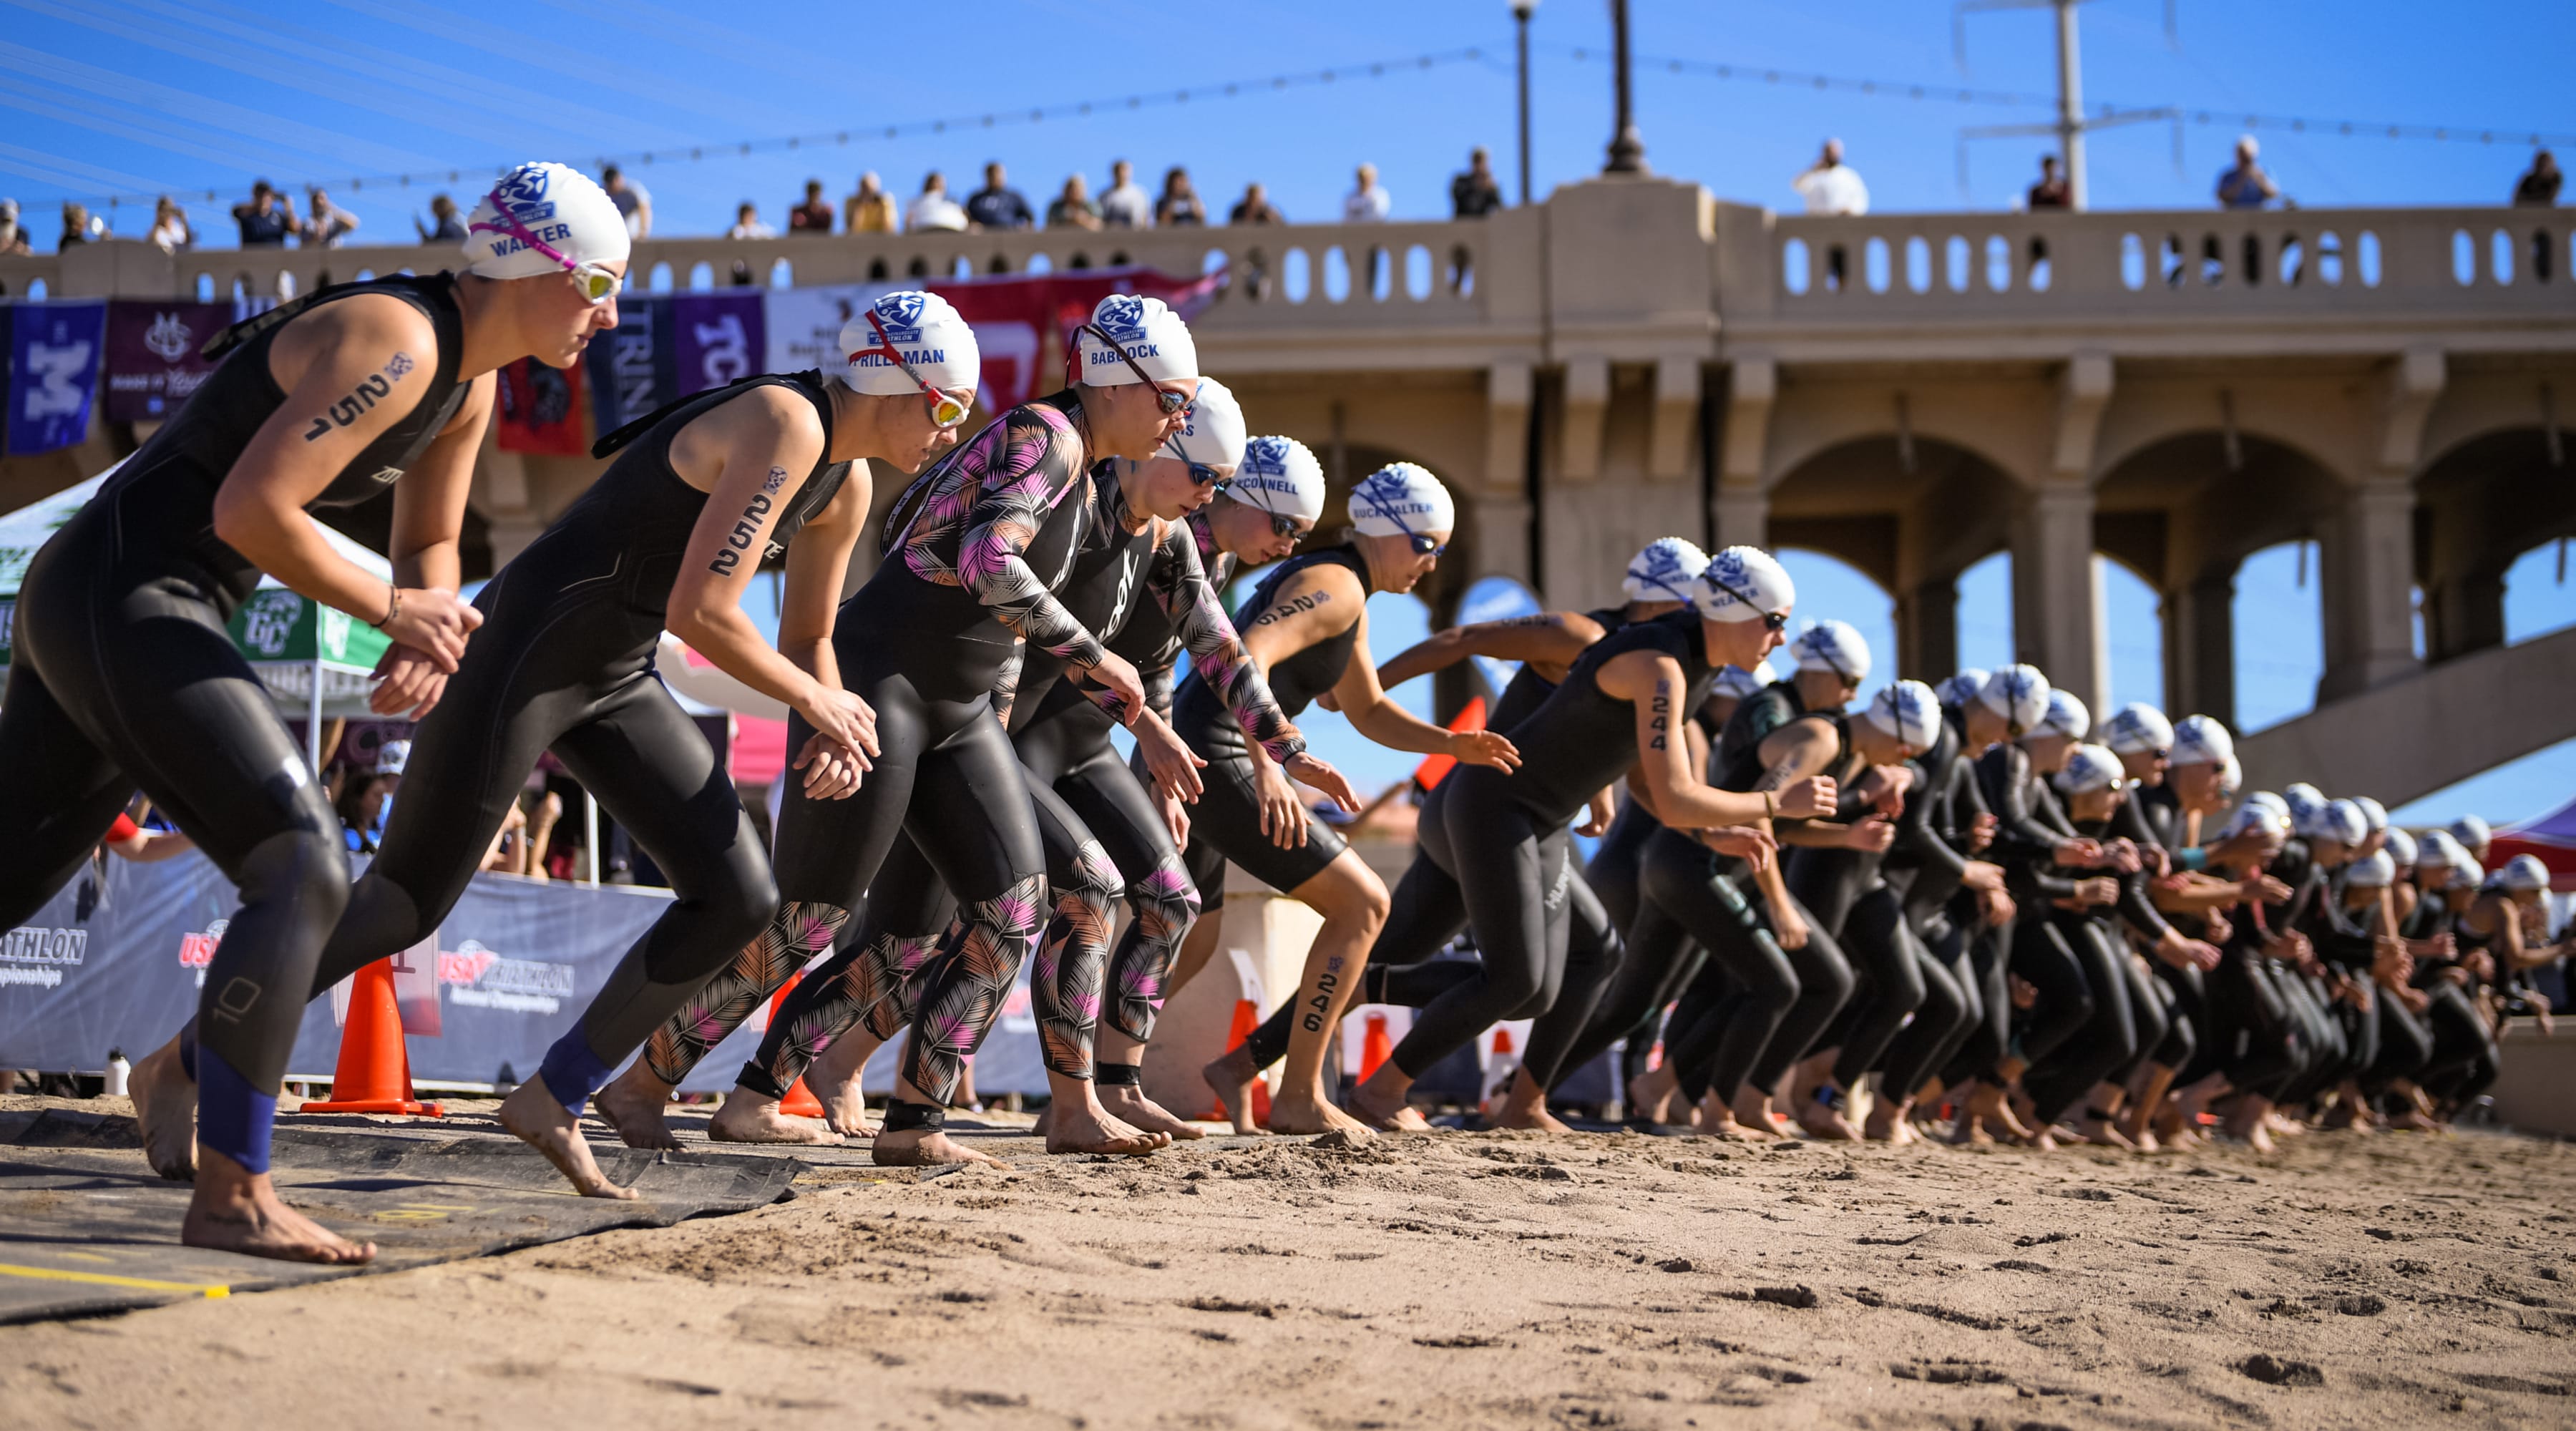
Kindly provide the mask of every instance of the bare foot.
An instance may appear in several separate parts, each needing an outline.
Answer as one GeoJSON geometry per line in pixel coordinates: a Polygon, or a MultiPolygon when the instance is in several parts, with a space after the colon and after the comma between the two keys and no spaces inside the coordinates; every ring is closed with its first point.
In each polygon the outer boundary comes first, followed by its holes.
{"type": "Polygon", "coordinates": [[[711,1120],[706,1131],[710,1141],[785,1144],[836,1145],[844,1141],[843,1137],[815,1119],[783,1115],[779,1101],[747,1087],[736,1085],[711,1120]]]}
{"type": "Polygon", "coordinates": [[[1142,1131],[1167,1134],[1174,1140],[1197,1140],[1206,1137],[1205,1131],[1171,1113],[1143,1094],[1140,1086],[1132,1085],[1100,1085],[1098,1092],[1104,1110],[1119,1120],[1142,1131]]]}
{"type": "Polygon", "coordinates": [[[2439,1132],[2442,1126],[2429,1115],[2417,1109],[2410,1108],[2389,1118],[2388,1126],[2393,1129],[2426,1132],[2439,1132]]]}
{"type": "Polygon", "coordinates": [[[1773,1137],[1785,1138],[1791,1136],[1792,1122],[1774,1111],[1769,1096],[1748,1083],[1742,1086],[1734,1100],[1725,1107],[1730,1121],[1743,1128],[1759,1131],[1773,1137]]]}
{"type": "Polygon", "coordinates": [[[543,1154],[570,1181],[581,1196],[633,1201],[639,1196],[631,1189],[615,1185],[600,1171],[587,1141],[580,1134],[579,1119],[554,1098],[540,1077],[519,1085],[502,1103],[497,1114],[504,1127],[543,1154]]]}
{"type": "Polygon", "coordinates": [[[1669,1065],[1660,1065],[1631,1080],[1626,1087],[1630,1120],[1662,1125],[1669,1119],[1671,1101],[1677,1091],[1677,1078],[1670,1072],[1669,1065]]]}
{"type": "Polygon", "coordinates": [[[1873,1106],[1864,1124],[1863,1135],[1868,1140],[1900,1145],[1916,1140],[1910,1121],[1911,1102],[1900,1103],[1882,1097],[1873,1106]]]}
{"type": "MultiPolygon", "coordinates": [[[[1377,1130],[1395,1132],[1431,1132],[1431,1124],[1409,1104],[1409,1081],[1399,1085],[1384,1081],[1393,1076],[1391,1063],[1369,1080],[1363,1081],[1353,1089],[1347,1105],[1349,1115],[1377,1130]]],[[[1274,1125],[1278,1121],[1274,1104],[1274,1125]]]]}
{"type": "Polygon", "coordinates": [[[1968,1107],[1982,1123],[1992,1123],[1999,1136],[2018,1142],[2031,1143],[2037,1135],[2015,1115],[2003,1089],[1987,1084],[1979,1084],[1970,1098],[1968,1107]]]}
{"type": "Polygon", "coordinates": [[[832,1131],[854,1138],[874,1138],[879,1129],[868,1120],[861,1080],[867,1061],[881,1045],[862,1024],[847,1030],[811,1061],[804,1076],[808,1088],[825,1107],[825,1123],[832,1131]]]}
{"type": "Polygon", "coordinates": [[[927,1129],[880,1132],[872,1145],[872,1161],[880,1166],[943,1166],[957,1164],[979,1164],[998,1167],[1005,1166],[997,1159],[969,1148],[948,1137],[943,1130],[927,1129]]]}
{"type": "Polygon", "coordinates": [[[618,1135],[627,1146],[646,1149],[677,1149],[680,1144],[664,1120],[672,1091],[640,1057],[625,1073],[606,1086],[593,1099],[592,1108],[618,1135]]]}
{"type": "Polygon", "coordinates": [[[1169,1145],[1171,1138],[1166,1134],[1141,1132],[1095,1107],[1085,1107],[1071,1100],[1059,1099],[1049,1105],[1044,1147],[1049,1154],[1085,1153],[1118,1156],[1147,1156],[1169,1145]]]}
{"type": "Polygon", "coordinates": [[[1957,1116],[1950,1138],[1951,1144],[1965,1146],[1994,1146],[1996,1138],[1984,1128],[1981,1117],[1972,1111],[1962,1111],[1957,1116]]]}
{"type": "Polygon", "coordinates": [[[281,1201],[268,1174],[251,1174],[226,1155],[209,1151],[196,1178],[196,1189],[182,1223],[181,1244],[279,1260],[336,1265],[368,1263],[376,1254],[375,1243],[353,1243],[323,1228],[281,1201]]]}
{"type": "Polygon", "coordinates": [[[1772,1141],[1784,1137],[1765,1117],[1750,1123],[1739,1117],[1736,1110],[1718,1097],[1713,1089],[1700,1104],[1701,1131],[1711,1136],[1743,1141],[1772,1141]]]}
{"type": "Polygon", "coordinates": [[[1375,1136],[1376,1128],[1328,1102],[1317,1098],[1292,1098],[1284,1093],[1273,1100],[1269,1131],[1285,1134],[1318,1134],[1342,1131],[1358,1141],[1375,1136]]]}
{"type": "Polygon", "coordinates": [[[132,1068],[129,1087],[149,1164],[162,1178],[188,1182],[195,1177],[197,1162],[195,1124],[197,1089],[179,1060],[179,1040],[175,1038],[132,1068]]]}
{"type": "Polygon", "coordinates": [[[2137,1145],[2120,1130],[2112,1119],[2089,1113],[2082,1121],[2079,1130],[2082,1140],[2090,1145],[2124,1151],[2138,1151],[2137,1145]]]}
{"type": "MultiPolygon", "coordinates": [[[[1236,1134],[1249,1135],[1273,1131],[1262,1126],[1254,1119],[1251,1090],[1258,1073],[1247,1050],[1239,1047],[1204,1066],[1201,1076],[1218,1098],[1236,1134]]],[[[1277,1122],[1278,1106],[1274,1101],[1273,1122],[1277,1122]]],[[[1306,1131],[1322,1132],[1327,1129],[1317,1127],[1306,1131]]],[[[1277,1131],[1299,1131],[1280,1127],[1277,1131]]]]}
{"type": "Polygon", "coordinates": [[[1828,1141],[1861,1141],[1861,1133],[1853,1128],[1838,1110],[1820,1101],[1810,1099],[1801,1103],[1795,1122],[1812,1138],[1828,1141]]]}

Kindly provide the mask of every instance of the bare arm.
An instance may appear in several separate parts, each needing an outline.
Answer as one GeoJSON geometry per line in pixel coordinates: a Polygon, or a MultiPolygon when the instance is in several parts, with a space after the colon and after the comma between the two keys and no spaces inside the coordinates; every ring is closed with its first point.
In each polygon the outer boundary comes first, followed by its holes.
{"type": "Polygon", "coordinates": [[[1567,668],[1604,634],[1598,622],[1578,612],[1551,612],[1518,618],[1450,628],[1419,642],[1377,667],[1380,685],[1391,690],[1416,677],[1448,668],[1473,655],[1536,665],[1550,680],[1561,681],[1567,668]]]}
{"type": "Polygon", "coordinates": [[[1679,728],[1691,725],[1679,709],[1688,689],[1678,660],[1660,652],[1635,649],[1601,665],[1594,677],[1604,695],[1631,702],[1636,712],[1638,753],[1653,807],[1665,824],[1677,829],[1759,825],[1774,811],[1796,817],[1831,812],[1835,800],[1832,780],[1814,778],[1833,754],[1830,739],[1823,740],[1824,751],[1798,777],[1765,787],[1772,797],[1766,801],[1763,792],[1719,792],[1702,781],[1691,763],[1689,736],[1679,728]]]}
{"type": "Polygon", "coordinates": [[[1356,730],[1374,742],[1392,749],[1428,754],[1448,754],[1460,760],[1509,770],[1519,765],[1517,750],[1500,733],[1483,730],[1454,732],[1419,718],[1386,696],[1368,651],[1366,611],[1363,605],[1357,622],[1351,656],[1334,690],[1339,705],[1356,730]]]}
{"type": "MultiPolygon", "coordinates": [[[[496,381],[489,375],[475,380],[469,395],[449,423],[395,485],[389,556],[396,586],[452,591],[461,588],[460,537],[481,441],[491,413],[496,381]]],[[[409,713],[411,720],[425,719],[442,696],[446,677],[427,653],[398,644],[390,648],[376,670],[381,682],[370,695],[370,708],[382,716],[409,713]]]]}

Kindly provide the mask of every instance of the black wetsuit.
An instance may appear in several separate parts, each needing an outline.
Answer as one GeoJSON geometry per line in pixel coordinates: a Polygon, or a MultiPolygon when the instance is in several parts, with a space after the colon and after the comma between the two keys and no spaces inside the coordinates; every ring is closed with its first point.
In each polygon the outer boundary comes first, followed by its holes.
{"type": "Polygon", "coordinates": [[[1581,882],[1571,860],[1567,822],[1593,795],[1621,778],[1638,759],[1635,706],[1601,692],[1596,676],[1603,665],[1636,650],[1671,656],[1683,670],[1686,693],[1678,709],[1694,709],[1712,678],[1700,616],[1688,609],[1624,627],[1588,648],[1562,683],[1509,732],[1523,763],[1512,773],[1481,766],[1458,766],[1442,784],[1442,810],[1419,827],[1420,849],[1455,884],[1482,956],[1474,974],[1429,1001],[1392,1057],[1402,1072],[1415,1078],[1497,1022],[1543,1014],[1556,1002],[1566,974],[1573,886],[1581,882]]]}
{"type": "Polygon", "coordinates": [[[1965,851],[1977,806],[1961,790],[1973,791],[1973,775],[1964,756],[1965,718],[1959,707],[1946,705],[1934,746],[1910,763],[1916,775],[1898,824],[1897,839],[1882,861],[1882,875],[1900,903],[1903,921],[1914,940],[1926,993],[1912,1020],[1887,1045],[1879,1063],[1887,1097],[1907,1098],[1947,1064],[1982,1025],[1986,1004],[1983,978],[1970,946],[1983,932],[1981,903],[1962,883],[1971,856],[1965,851]]]}
{"type": "Polygon", "coordinates": [[[261,428],[287,401],[268,364],[277,333],[312,308],[362,294],[388,294],[416,308],[433,326],[434,352],[397,355],[341,405],[353,414],[381,399],[412,406],[337,473],[306,509],[354,506],[378,495],[426,451],[469,396],[457,370],[464,337],[453,277],[443,274],[329,288],[231,329],[208,346],[224,358],[182,408],[37,553],[21,586],[5,700],[0,700],[0,809],[14,825],[14,854],[0,863],[0,929],[27,919],[78,869],[138,787],[238,886],[242,901],[203,981],[200,1009],[207,1030],[198,1066],[201,1140],[255,1173],[267,1169],[269,1123],[320,953],[349,896],[349,874],[340,822],[301,748],[227,630],[227,621],[255,588],[260,573],[213,531],[215,496],[261,428]]]}
{"type": "MultiPolygon", "coordinates": [[[[1290,893],[1321,872],[1348,847],[1339,832],[1308,813],[1305,843],[1296,849],[1280,849],[1261,828],[1261,808],[1244,734],[1218,690],[1195,667],[1176,695],[1172,723],[1177,735],[1206,763],[1200,774],[1204,791],[1192,809],[1190,839],[1185,861],[1193,885],[1203,891],[1221,891],[1224,865],[1228,860],[1279,892],[1290,893]]],[[[1291,721],[1341,680],[1356,645],[1360,608],[1352,609],[1348,625],[1277,662],[1265,674],[1279,710],[1291,721]]],[[[1339,565],[1353,572],[1364,595],[1373,589],[1365,560],[1354,546],[1340,545],[1300,554],[1274,567],[1239,610],[1256,620],[1288,581],[1316,566],[1339,565]]]]}

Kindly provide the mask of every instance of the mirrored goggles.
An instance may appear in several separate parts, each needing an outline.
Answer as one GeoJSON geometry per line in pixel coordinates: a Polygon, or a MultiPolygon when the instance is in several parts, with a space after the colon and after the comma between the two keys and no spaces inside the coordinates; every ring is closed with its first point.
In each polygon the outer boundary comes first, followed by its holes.
{"type": "Polygon", "coordinates": [[[1166,388],[1149,374],[1125,348],[1110,338],[1094,324],[1084,323],[1078,331],[1091,334],[1118,356],[1155,393],[1159,409],[1165,416],[1177,415],[1197,400],[1198,383],[1193,380],[1187,392],[1166,388]]]}
{"type": "Polygon", "coordinates": [[[848,360],[854,364],[862,357],[874,354],[882,355],[914,382],[923,391],[934,426],[942,430],[951,430],[963,424],[972,414],[972,401],[936,387],[909,365],[891,340],[879,315],[871,307],[865,314],[878,340],[876,345],[849,353],[848,360]]]}
{"type": "Polygon", "coordinates": [[[486,198],[499,222],[475,222],[470,231],[503,233],[514,237],[531,249],[559,264],[572,276],[587,302],[595,306],[606,303],[622,290],[623,277],[597,261],[575,261],[542,241],[517,218],[496,188],[486,198]]]}

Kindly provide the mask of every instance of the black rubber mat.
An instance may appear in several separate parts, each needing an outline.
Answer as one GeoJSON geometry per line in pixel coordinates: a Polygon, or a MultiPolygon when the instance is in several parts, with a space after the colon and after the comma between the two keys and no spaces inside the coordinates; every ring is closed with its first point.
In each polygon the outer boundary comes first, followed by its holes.
{"type": "Polygon", "coordinates": [[[691,1151],[654,1153],[594,1142],[603,1172],[642,1195],[636,1202],[580,1198],[539,1154],[508,1137],[425,1135],[417,1124],[400,1134],[280,1127],[275,1135],[271,1174],[289,1203],[338,1234],[379,1244],[376,1262],[359,1269],[313,1267],[183,1247],[177,1238],[191,1189],[153,1175],[144,1161],[132,1119],[55,1110],[0,1116],[0,1324],[88,1314],[266,1289],[481,1256],[622,1227],[659,1227],[693,1217],[745,1211],[792,1197],[789,1187],[808,1165],[793,1157],[691,1151]]]}

